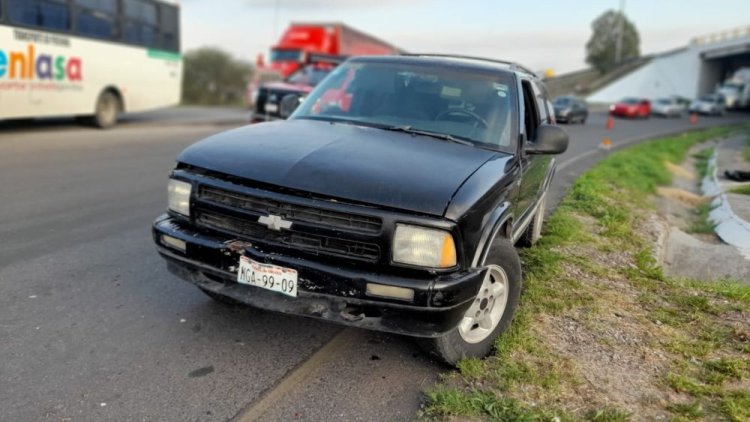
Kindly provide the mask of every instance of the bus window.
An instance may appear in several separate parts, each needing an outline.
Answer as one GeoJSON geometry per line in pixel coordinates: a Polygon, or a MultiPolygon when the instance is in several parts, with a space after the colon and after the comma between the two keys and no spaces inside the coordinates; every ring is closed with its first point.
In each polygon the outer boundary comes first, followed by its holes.
{"type": "Polygon", "coordinates": [[[55,30],[68,30],[70,26],[69,9],[66,0],[8,0],[9,17],[11,22],[17,24],[55,30]]]}
{"type": "Polygon", "coordinates": [[[124,0],[124,11],[127,19],[134,20],[153,25],[157,25],[157,15],[156,6],[154,3],[142,0],[124,0]]]}
{"type": "Polygon", "coordinates": [[[117,12],[117,0],[75,0],[75,4],[80,7],[82,7],[93,10],[104,12],[111,15],[115,15],[117,12]]]}
{"type": "Polygon", "coordinates": [[[112,39],[116,38],[116,28],[117,0],[76,0],[75,14],[76,32],[82,35],[106,39],[112,39]]]}
{"type": "Polygon", "coordinates": [[[161,47],[163,50],[178,52],[180,47],[179,40],[178,11],[174,6],[163,4],[160,11],[161,47]]]}
{"type": "Polygon", "coordinates": [[[150,47],[158,47],[157,9],[154,3],[141,0],[125,0],[124,4],[125,20],[123,31],[123,37],[124,41],[150,47]]]}

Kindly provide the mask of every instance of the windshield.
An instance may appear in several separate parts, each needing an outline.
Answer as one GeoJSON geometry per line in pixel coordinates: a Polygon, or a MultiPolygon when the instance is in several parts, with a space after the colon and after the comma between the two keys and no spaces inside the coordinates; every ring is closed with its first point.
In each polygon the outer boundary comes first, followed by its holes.
{"type": "Polygon", "coordinates": [[[287,82],[297,84],[311,86],[315,86],[319,83],[330,73],[331,69],[330,67],[326,68],[311,66],[305,66],[295,72],[287,78],[287,82]]]}
{"type": "Polygon", "coordinates": [[[301,50],[272,50],[270,57],[271,62],[288,61],[299,61],[301,58],[301,50]]]}
{"type": "Polygon", "coordinates": [[[704,95],[699,98],[700,101],[709,102],[713,102],[717,101],[717,96],[713,95],[704,95]]]}
{"type": "Polygon", "coordinates": [[[562,107],[566,107],[570,105],[571,103],[571,99],[566,97],[559,97],[555,99],[553,104],[556,106],[562,107]]]}
{"type": "Polygon", "coordinates": [[[742,84],[734,83],[725,83],[722,87],[723,90],[732,91],[737,91],[742,90],[743,86],[742,84]]]}
{"type": "Polygon", "coordinates": [[[668,105],[672,104],[672,100],[663,98],[655,100],[655,103],[661,105],[668,105]]]}
{"type": "Polygon", "coordinates": [[[621,103],[632,105],[635,105],[639,103],[640,102],[639,99],[630,97],[622,100],[621,103]]]}
{"type": "Polygon", "coordinates": [[[514,129],[515,117],[513,80],[511,76],[492,71],[469,70],[465,68],[437,67],[432,64],[385,62],[355,62],[344,63],[330,74],[304,101],[292,117],[296,119],[311,119],[350,123],[387,129],[406,129],[445,135],[482,146],[508,150],[511,145],[511,135],[514,129]]]}

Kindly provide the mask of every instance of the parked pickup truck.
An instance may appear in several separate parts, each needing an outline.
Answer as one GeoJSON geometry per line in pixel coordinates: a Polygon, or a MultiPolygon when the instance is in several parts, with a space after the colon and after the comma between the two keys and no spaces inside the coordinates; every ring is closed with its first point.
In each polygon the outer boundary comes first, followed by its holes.
{"type": "Polygon", "coordinates": [[[551,109],[544,87],[532,73],[515,64],[463,57],[433,56],[354,57],[335,69],[302,102],[294,93],[285,97],[280,106],[289,119],[231,130],[196,143],[181,153],[168,181],[168,211],[153,222],[153,237],[171,272],[192,283],[217,301],[241,303],[277,312],[318,318],[346,325],[419,337],[430,352],[451,365],[463,357],[482,357],[490,352],[495,338],[508,328],[518,303],[522,280],[521,263],[514,245],[530,245],[540,238],[547,190],[555,172],[554,154],[565,152],[569,140],[564,130],[552,124],[551,109]],[[342,89],[349,101],[340,101],[342,89]]]}

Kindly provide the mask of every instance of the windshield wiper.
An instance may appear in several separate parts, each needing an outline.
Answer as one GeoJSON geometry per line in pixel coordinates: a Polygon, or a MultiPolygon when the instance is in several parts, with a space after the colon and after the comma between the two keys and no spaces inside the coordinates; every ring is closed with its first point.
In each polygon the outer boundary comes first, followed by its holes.
{"type": "Polygon", "coordinates": [[[410,134],[415,135],[427,136],[442,140],[460,144],[470,146],[476,146],[475,143],[462,139],[454,137],[455,136],[449,134],[429,131],[419,129],[415,129],[408,125],[402,126],[385,126],[381,128],[385,130],[401,132],[410,134]]]}

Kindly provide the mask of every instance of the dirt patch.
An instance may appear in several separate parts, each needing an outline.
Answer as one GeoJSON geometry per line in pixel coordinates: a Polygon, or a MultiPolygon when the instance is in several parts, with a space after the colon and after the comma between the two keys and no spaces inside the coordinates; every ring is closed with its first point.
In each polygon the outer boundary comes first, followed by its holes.
{"type": "Polygon", "coordinates": [[[707,196],[703,196],[680,188],[670,187],[657,187],[657,195],[667,199],[680,202],[686,206],[693,207],[710,202],[714,198],[707,196]]]}
{"type": "Polygon", "coordinates": [[[667,161],[663,163],[669,172],[678,177],[696,182],[699,180],[698,175],[695,171],[692,171],[683,166],[674,164],[667,161]]]}

